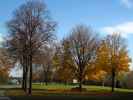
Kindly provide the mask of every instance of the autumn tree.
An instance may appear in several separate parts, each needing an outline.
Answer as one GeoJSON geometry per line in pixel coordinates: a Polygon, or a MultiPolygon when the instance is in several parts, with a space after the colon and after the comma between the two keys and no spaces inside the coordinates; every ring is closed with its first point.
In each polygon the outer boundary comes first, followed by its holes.
{"type": "MultiPolygon", "coordinates": [[[[8,22],[8,27],[10,35],[9,42],[9,48],[11,47],[13,52],[16,54],[23,66],[23,74],[24,80],[27,80],[27,75],[28,69],[30,73],[29,76],[29,88],[28,93],[31,94],[32,84],[32,64],[33,58],[36,53],[41,46],[46,44],[46,43],[52,39],[54,28],[55,30],[55,25],[56,25],[54,21],[52,21],[48,13],[48,11],[45,4],[44,3],[37,0],[30,0],[32,1],[28,1],[20,6],[19,8],[15,10],[13,18],[8,22]]],[[[26,82],[25,85],[27,85],[26,82]]]]}
{"type": "Polygon", "coordinates": [[[70,52],[69,48],[70,50],[70,45],[68,41],[64,39],[59,43],[61,43],[60,47],[57,47],[56,50],[55,54],[53,58],[53,64],[56,68],[56,72],[58,77],[58,80],[65,82],[63,83],[67,83],[71,81],[72,81],[72,80],[74,77],[74,71],[73,67],[74,69],[73,65],[74,67],[70,52]],[[67,76],[70,75],[69,77],[67,76]]]}
{"type": "Polygon", "coordinates": [[[9,74],[12,67],[13,69],[14,63],[15,65],[15,61],[10,55],[10,54],[6,48],[2,47],[0,49],[0,83],[4,83],[8,81],[9,78],[9,74]]]}
{"type": "Polygon", "coordinates": [[[120,72],[124,71],[128,71],[129,69],[129,64],[131,61],[128,55],[128,52],[126,46],[122,37],[118,34],[115,34],[107,36],[104,40],[102,40],[98,49],[97,50],[97,56],[96,65],[98,69],[99,67],[99,70],[104,70],[111,75],[112,79],[112,92],[114,91],[115,81],[116,78],[120,72]]]}

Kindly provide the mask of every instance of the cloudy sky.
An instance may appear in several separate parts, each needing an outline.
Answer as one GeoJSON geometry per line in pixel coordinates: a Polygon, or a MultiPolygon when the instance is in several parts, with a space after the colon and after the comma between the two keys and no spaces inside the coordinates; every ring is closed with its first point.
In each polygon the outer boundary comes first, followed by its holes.
{"type": "MultiPolygon", "coordinates": [[[[95,31],[99,32],[102,36],[104,36],[108,34],[112,34],[114,32],[120,32],[120,33],[123,37],[127,39],[127,43],[130,57],[132,57],[133,59],[133,0],[44,0],[47,5],[47,6],[51,13],[52,18],[58,23],[57,32],[57,37],[60,39],[68,34],[69,30],[76,24],[78,24],[82,23],[92,27],[95,31]]],[[[5,23],[12,17],[12,11],[24,2],[27,0],[1,0],[0,3],[0,37],[4,36],[7,32],[8,34],[5,23]]],[[[1,42],[1,37],[0,40],[1,42]]]]}

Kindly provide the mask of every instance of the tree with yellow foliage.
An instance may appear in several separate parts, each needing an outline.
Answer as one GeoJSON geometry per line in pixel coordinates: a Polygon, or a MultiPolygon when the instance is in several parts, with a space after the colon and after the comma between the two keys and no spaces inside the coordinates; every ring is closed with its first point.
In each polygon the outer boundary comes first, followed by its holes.
{"type": "Polygon", "coordinates": [[[3,48],[0,48],[0,83],[4,83],[8,81],[9,77],[9,74],[12,67],[13,69],[14,64],[15,64],[14,60],[10,57],[10,55],[7,49],[3,48]]]}
{"type": "Polygon", "coordinates": [[[61,42],[61,47],[57,47],[55,54],[53,58],[53,64],[56,68],[56,73],[58,77],[58,80],[61,81],[65,82],[66,84],[68,81],[72,81],[72,80],[74,76],[74,74],[73,76],[74,72],[73,67],[74,69],[73,64],[71,57],[69,49],[70,47],[69,48],[70,45],[68,41],[64,40],[61,42]],[[69,78],[68,76],[69,74],[69,78]]]}
{"type": "Polygon", "coordinates": [[[119,73],[124,71],[124,72],[129,70],[129,65],[131,61],[131,59],[129,58],[127,49],[123,39],[120,35],[115,33],[115,34],[110,35],[105,38],[101,43],[97,51],[97,58],[96,63],[97,69],[104,70],[110,75],[111,75],[112,79],[112,93],[114,90],[115,80],[119,73]]]}

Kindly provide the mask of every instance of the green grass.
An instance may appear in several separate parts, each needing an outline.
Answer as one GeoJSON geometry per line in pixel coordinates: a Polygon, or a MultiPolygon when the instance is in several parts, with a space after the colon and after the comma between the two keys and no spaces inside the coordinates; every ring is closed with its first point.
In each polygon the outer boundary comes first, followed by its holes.
{"type": "MultiPolygon", "coordinates": [[[[77,85],[67,85],[63,84],[51,83],[52,84],[48,84],[47,87],[44,83],[44,85],[38,84],[33,84],[33,89],[37,89],[52,90],[70,90],[72,88],[77,87],[77,85]]],[[[111,91],[111,87],[96,86],[92,85],[91,86],[89,85],[83,85],[83,88],[86,88],[88,92],[110,92],[111,91]]],[[[115,88],[115,92],[132,92],[133,94],[133,89],[129,89],[115,88]]]]}
{"type": "Polygon", "coordinates": [[[76,85],[70,85],[60,84],[54,83],[50,83],[46,86],[45,84],[36,83],[38,84],[33,84],[32,87],[33,85],[33,89],[45,89],[49,90],[53,89],[51,90],[59,89],[68,90],[72,88],[78,86],[76,85]]]}
{"type": "MultiPolygon", "coordinates": [[[[51,83],[46,86],[45,84],[41,84],[37,83],[38,84],[34,84],[32,85],[33,91],[34,92],[32,92],[34,96],[39,96],[54,95],[87,95],[102,94],[106,94],[106,93],[108,94],[109,93],[110,95],[111,91],[111,87],[96,86],[92,85],[91,86],[89,85],[83,85],[83,88],[86,88],[87,91],[84,91],[81,93],[77,91],[71,91],[71,88],[77,87],[77,85],[67,85],[63,84],[51,83]]],[[[26,95],[22,89],[18,88],[14,89],[16,88],[10,88],[5,90],[5,95],[10,96],[15,96],[26,95]]],[[[113,92],[118,94],[121,93],[127,94],[130,93],[132,94],[133,93],[133,89],[129,89],[115,88],[115,92],[113,92]]]]}
{"type": "MultiPolygon", "coordinates": [[[[88,91],[103,92],[110,92],[111,91],[111,87],[107,87],[99,86],[82,86],[86,88],[87,88],[88,91]]],[[[133,94],[133,89],[125,89],[119,88],[115,88],[115,92],[132,92],[133,94]]]]}

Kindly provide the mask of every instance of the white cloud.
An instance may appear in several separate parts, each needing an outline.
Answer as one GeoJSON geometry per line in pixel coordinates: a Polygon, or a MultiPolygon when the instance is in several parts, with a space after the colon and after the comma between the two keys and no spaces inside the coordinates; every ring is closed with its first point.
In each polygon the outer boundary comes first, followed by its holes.
{"type": "Polygon", "coordinates": [[[3,38],[2,34],[0,32],[0,43],[4,41],[3,38]]]}
{"type": "Polygon", "coordinates": [[[133,5],[133,0],[120,0],[121,4],[128,8],[131,8],[133,5]]]}
{"type": "Polygon", "coordinates": [[[116,25],[112,26],[103,27],[101,30],[101,32],[109,34],[111,34],[115,32],[119,32],[123,37],[127,37],[128,35],[133,34],[133,21],[131,22],[127,22],[116,25]]]}

